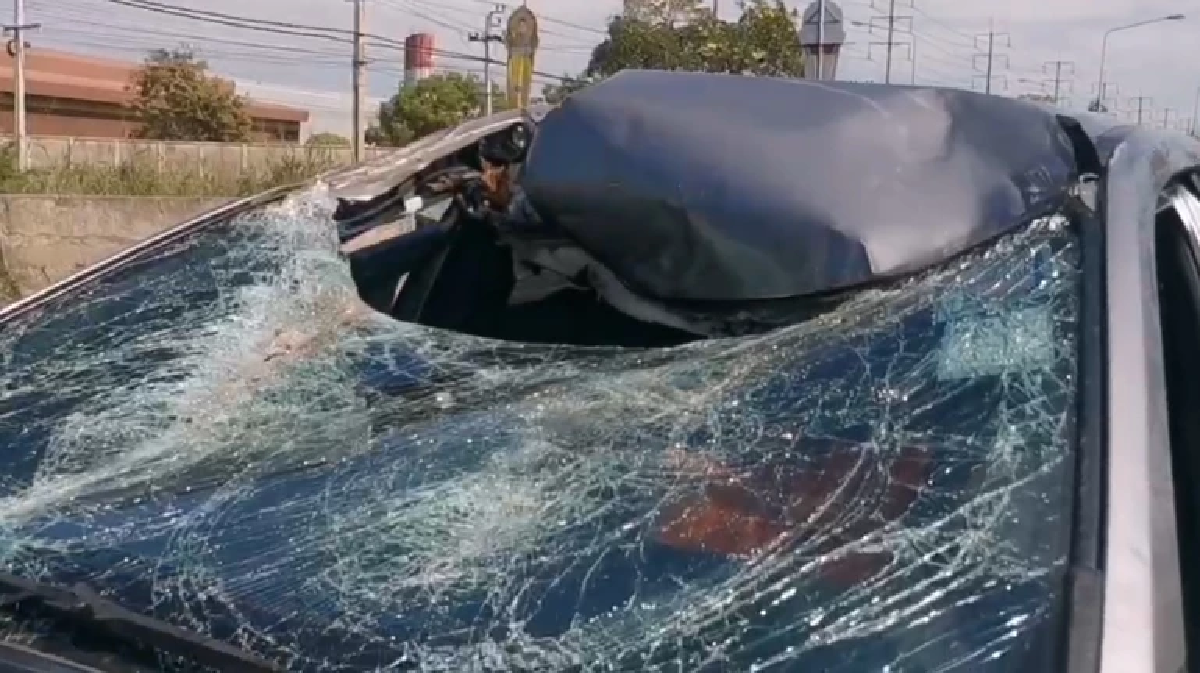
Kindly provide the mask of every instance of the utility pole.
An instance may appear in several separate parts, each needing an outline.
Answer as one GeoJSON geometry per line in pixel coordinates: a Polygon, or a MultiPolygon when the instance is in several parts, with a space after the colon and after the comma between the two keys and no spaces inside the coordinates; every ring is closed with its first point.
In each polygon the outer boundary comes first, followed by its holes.
{"type": "Polygon", "coordinates": [[[1190,124],[1190,129],[1189,133],[1194,137],[1198,137],[1198,119],[1200,119],[1200,87],[1198,87],[1195,94],[1190,124]]]}
{"type": "Polygon", "coordinates": [[[890,83],[891,79],[892,51],[891,47],[894,43],[895,27],[895,0],[889,0],[889,7],[887,15],[887,38],[886,40],[888,47],[886,51],[885,68],[885,83],[890,83]]]}
{"type": "Polygon", "coordinates": [[[917,65],[916,56],[916,45],[917,39],[914,31],[909,44],[910,76],[910,85],[916,85],[916,80],[917,65]]]}
{"type": "Polygon", "coordinates": [[[484,49],[485,108],[485,115],[491,115],[493,111],[493,92],[490,66],[492,65],[491,44],[504,41],[503,35],[495,34],[494,30],[500,27],[507,8],[501,4],[496,4],[485,16],[484,32],[480,33],[473,33],[468,36],[468,40],[472,42],[482,42],[484,49]]]}
{"type": "Polygon", "coordinates": [[[362,161],[365,156],[365,141],[364,114],[366,91],[366,68],[367,64],[363,34],[365,22],[365,0],[350,0],[354,6],[353,31],[352,86],[353,91],[352,114],[352,127],[353,131],[352,154],[354,163],[362,161]]]}
{"type": "Polygon", "coordinates": [[[1143,123],[1144,113],[1147,107],[1151,104],[1153,100],[1151,97],[1143,96],[1139,96],[1130,99],[1131,104],[1136,105],[1136,122],[1139,126],[1143,123]]]}
{"type": "MultiPolygon", "coordinates": [[[[913,44],[909,42],[896,42],[896,32],[909,36],[913,40],[912,15],[897,15],[897,0],[872,0],[872,7],[883,14],[871,17],[868,23],[869,32],[874,33],[878,29],[885,33],[886,39],[881,42],[869,42],[868,47],[868,55],[870,59],[872,46],[882,46],[885,50],[885,69],[884,80],[886,84],[892,82],[893,49],[897,46],[909,46],[911,59],[913,44]],[[876,1],[886,2],[886,9],[876,7],[876,1]]],[[[913,8],[912,0],[902,0],[902,8],[913,8]]]]}
{"type": "Polygon", "coordinates": [[[985,93],[990,94],[991,84],[993,77],[994,47],[994,29],[990,29],[988,33],[986,70],[985,75],[985,93]]]}
{"type": "Polygon", "coordinates": [[[985,33],[976,35],[975,41],[976,49],[983,53],[976,53],[973,59],[973,65],[977,72],[983,73],[975,77],[982,77],[984,81],[984,93],[988,94],[992,93],[992,84],[995,79],[995,66],[1007,68],[1008,64],[1007,54],[997,52],[997,47],[1006,48],[1011,47],[1011,36],[1007,33],[997,33],[992,22],[989,22],[989,30],[985,33]],[[986,59],[982,70],[978,64],[981,58],[986,59]],[[1001,43],[997,44],[998,39],[1001,43]]]}
{"type": "Polygon", "coordinates": [[[826,6],[826,0],[818,0],[817,49],[816,57],[817,81],[823,80],[823,58],[825,47],[825,40],[826,6]]]}
{"type": "Polygon", "coordinates": [[[1121,108],[1120,87],[1115,83],[1106,81],[1103,85],[1104,93],[1102,97],[1098,92],[1095,98],[1090,101],[1088,110],[1093,112],[1112,113],[1118,113],[1121,108]]]}
{"type": "Polygon", "coordinates": [[[1165,107],[1162,111],[1162,115],[1161,128],[1165,129],[1169,129],[1169,122],[1171,115],[1173,112],[1173,108],[1165,107]]]}
{"type": "Polygon", "coordinates": [[[1043,70],[1048,73],[1053,70],[1052,90],[1053,104],[1057,106],[1060,102],[1063,88],[1070,88],[1071,82],[1066,79],[1074,76],[1074,63],[1070,61],[1054,60],[1044,64],[1043,70]]]}
{"type": "Polygon", "coordinates": [[[24,12],[24,0],[14,0],[14,24],[4,27],[5,33],[13,35],[10,45],[10,53],[14,59],[14,80],[13,103],[14,134],[17,147],[18,170],[25,172],[29,167],[26,108],[26,63],[25,54],[26,42],[24,32],[40,28],[40,23],[26,23],[24,12]]]}

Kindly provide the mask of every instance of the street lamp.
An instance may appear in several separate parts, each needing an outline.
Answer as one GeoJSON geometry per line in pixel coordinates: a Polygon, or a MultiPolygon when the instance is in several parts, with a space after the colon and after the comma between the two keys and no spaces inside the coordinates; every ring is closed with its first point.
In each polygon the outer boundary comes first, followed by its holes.
{"type": "Polygon", "coordinates": [[[1193,137],[1200,137],[1200,129],[1198,129],[1198,121],[1200,121],[1200,87],[1197,87],[1195,94],[1189,132],[1193,137]]]}
{"type": "Polygon", "coordinates": [[[1108,38],[1112,33],[1161,22],[1183,20],[1186,16],[1182,14],[1171,14],[1164,16],[1140,21],[1111,28],[1104,33],[1100,57],[1099,72],[1099,78],[1097,88],[1097,112],[1102,107],[1105,93],[1104,88],[1105,62],[1108,38]]]}

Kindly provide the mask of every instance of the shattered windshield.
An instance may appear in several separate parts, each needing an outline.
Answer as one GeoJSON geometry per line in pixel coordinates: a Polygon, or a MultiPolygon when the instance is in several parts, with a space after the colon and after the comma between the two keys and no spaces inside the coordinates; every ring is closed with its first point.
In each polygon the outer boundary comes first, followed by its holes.
{"type": "MultiPolygon", "coordinates": [[[[239,220],[206,229],[82,291],[11,320],[0,333],[0,445],[6,447],[0,485],[0,551],[6,571],[55,584],[82,582],[133,609],[244,647],[300,671],[937,671],[1020,670],[1055,613],[1068,545],[1075,426],[1078,247],[1069,221],[1051,217],[922,276],[859,293],[830,314],[767,334],[650,351],[506,344],[391,321],[361,308],[330,222],[331,201],[318,189],[239,220]]],[[[38,626],[5,616],[6,637],[24,642],[46,637],[38,626]]]]}

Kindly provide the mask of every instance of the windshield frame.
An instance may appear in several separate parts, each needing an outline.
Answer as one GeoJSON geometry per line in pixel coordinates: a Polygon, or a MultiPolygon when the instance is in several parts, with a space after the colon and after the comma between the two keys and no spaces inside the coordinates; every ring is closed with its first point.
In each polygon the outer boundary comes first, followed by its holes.
{"type": "Polygon", "coordinates": [[[1104,601],[1103,569],[1104,565],[1108,459],[1109,359],[1107,310],[1107,252],[1106,219],[1095,207],[1097,184],[1091,180],[1079,182],[1088,195],[1085,199],[1070,198],[1065,205],[1077,235],[1080,248],[1080,281],[1079,292],[1075,459],[1071,490],[1073,499],[1068,556],[1062,596],[1048,632],[1054,634],[1055,643],[1044,660],[1050,670],[1095,672],[1099,670],[1098,657],[1101,641],[1100,611],[1104,601]]]}

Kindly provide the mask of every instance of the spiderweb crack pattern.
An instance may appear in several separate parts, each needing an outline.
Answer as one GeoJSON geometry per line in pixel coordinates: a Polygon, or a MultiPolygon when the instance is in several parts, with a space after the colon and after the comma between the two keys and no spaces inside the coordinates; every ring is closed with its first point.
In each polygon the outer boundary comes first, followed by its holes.
{"type": "MultiPolygon", "coordinates": [[[[19,319],[0,335],[0,436],[10,448],[0,487],[0,549],[9,572],[52,581],[85,581],[133,607],[285,662],[294,670],[549,671],[926,671],[1014,669],[1055,604],[1066,552],[1074,419],[1078,250],[1069,222],[1052,217],[938,269],[890,287],[862,292],[831,314],[768,334],[651,351],[505,344],[399,323],[361,308],[329,218],[332,204],[319,188],[245,217],[201,232],[88,289],[19,319]],[[917,448],[925,461],[902,511],[888,512],[906,453],[917,448]],[[670,544],[701,527],[709,526],[701,545],[670,544]],[[760,528],[767,537],[741,548],[760,528]]],[[[8,637],[27,638],[34,627],[10,621],[8,637]]]]}

